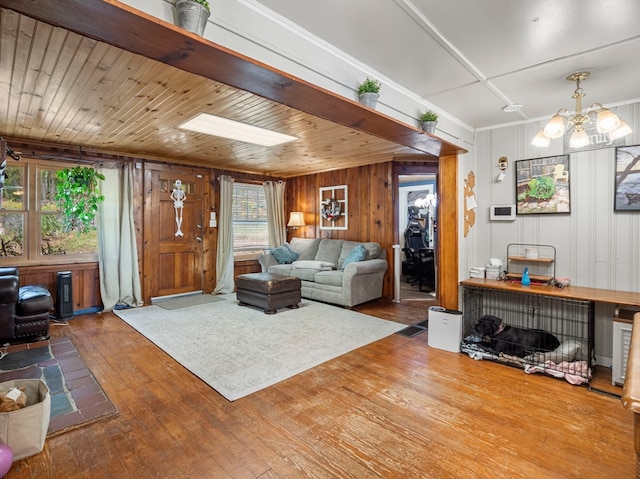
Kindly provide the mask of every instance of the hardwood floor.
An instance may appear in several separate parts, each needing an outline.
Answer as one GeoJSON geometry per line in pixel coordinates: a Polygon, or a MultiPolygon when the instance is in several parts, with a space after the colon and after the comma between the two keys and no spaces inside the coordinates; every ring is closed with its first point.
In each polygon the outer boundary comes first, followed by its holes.
{"type": "MultiPolygon", "coordinates": [[[[74,317],[67,326],[52,326],[52,336],[69,336],[119,411],[119,416],[46,440],[44,452],[15,463],[6,478],[256,478],[267,479],[292,478],[612,478],[634,478],[633,417],[617,399],[544,376],[524,374],[521,370],[431,348],[427,344],[427,332],[411,338],[394,335],[345,355],[264,390],[234,402],[227,401],[111,313],[74,317]]],[[[373,302],[354,309],[408,324],[425,318],[429,303],[413,301],[398,304],[373,302]]]]}

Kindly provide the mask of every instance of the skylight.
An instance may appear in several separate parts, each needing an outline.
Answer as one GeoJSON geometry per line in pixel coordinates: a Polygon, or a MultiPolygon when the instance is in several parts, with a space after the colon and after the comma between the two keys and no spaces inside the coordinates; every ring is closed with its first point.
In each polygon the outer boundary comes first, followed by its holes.
{"type": "Polygon", "coordinates": [[[269,130],[224,118],[205,113],[200,113],[195,117],[180,125],[179,128],[206,134],[240,141],[268,147],[290,142],[299,139],[296,137],[269,130]]]}

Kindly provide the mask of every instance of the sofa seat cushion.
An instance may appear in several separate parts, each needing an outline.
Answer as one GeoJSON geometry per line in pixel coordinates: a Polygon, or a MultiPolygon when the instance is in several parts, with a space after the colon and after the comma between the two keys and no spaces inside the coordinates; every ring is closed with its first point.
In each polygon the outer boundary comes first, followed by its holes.
{"type": "Polygon", "coordinates": [[[317,269],[303,268],[294,268],[290,270],[290,275],[294,277],[300,278],[301,280],[313,282],[315,274],[319,272],[317,269]]]}
{"type": "Polygon", "coordinates": [[[285,276],[291,276],[291,270],[293,269],[293,265],[291,264],[279,264],[275,265],[271,265],[268,269],[268,272],[285,276]]]}
{"type": "Polygon", "coordinates": [[[317,272],[314,276],[314,283],[321,285],[326,285],[338,287],[342,287],[343,283],[343,271],[333,270],[331,271],[325,271],[317,272]]]}
{"type": "Polygon", "coordinates": [[[317,253],[320,240],[319,238],[301,238],[295,237],[291,239],[290,245],[299,255],[298,260],[314,260],[317,253]]]}
{"type": "Polygon", "coordinates": [[[342,247],[344,240],[322,239],[318,247],[318,250],[314,259],[317,261],[323,261],[335,264],[337,264],[341,253],[342,247]]]}
{"type": "Polygon", "coordinates": [[[292,262],[293,268],[305,268],[319,270],[330,270],[335,269],[336,265],[333,263],[323,261],[307,260],[300,260],[292,262]]]}

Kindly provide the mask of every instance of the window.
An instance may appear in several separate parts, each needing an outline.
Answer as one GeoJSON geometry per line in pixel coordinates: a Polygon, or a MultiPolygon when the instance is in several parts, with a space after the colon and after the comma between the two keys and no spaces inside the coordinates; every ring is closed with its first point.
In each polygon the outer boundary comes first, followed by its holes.
{"type": "Polygon", "coordinates": [[[233,219],[233,236],[234,254],[246,254],[257,253],[269,247],[267,211],[265,192],[263,186],[240,183],[234,183],[232,211],[233,219]]]}
{"type": "Polygon", "coordinates": [[[5,172],[5,183],[2,192],[2,203],[0,211],[0,264],[18,265],[23,264],[40,264],[48,262],[60,262],[60,256],[64,255],[64,261],[97,261],[97,234],[95,230],[82,235],[64,230],[61,214],[54,199],[56,193],[57,171],[67,167],[63,165],[57,165],[51,162],[41,163],[23,157],[19,162],[9,161],[5,172]]]}

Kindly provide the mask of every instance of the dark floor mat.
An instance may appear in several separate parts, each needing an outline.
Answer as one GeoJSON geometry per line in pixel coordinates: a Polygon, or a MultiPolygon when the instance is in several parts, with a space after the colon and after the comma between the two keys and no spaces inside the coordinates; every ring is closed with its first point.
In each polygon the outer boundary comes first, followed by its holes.
{"type": "Polygon", "coordinates": [[[427,330],[428,320],[423,321],[415,324],[401,330],[395,333],[404,336],[409,337],[413,337],[427,330]]]}

